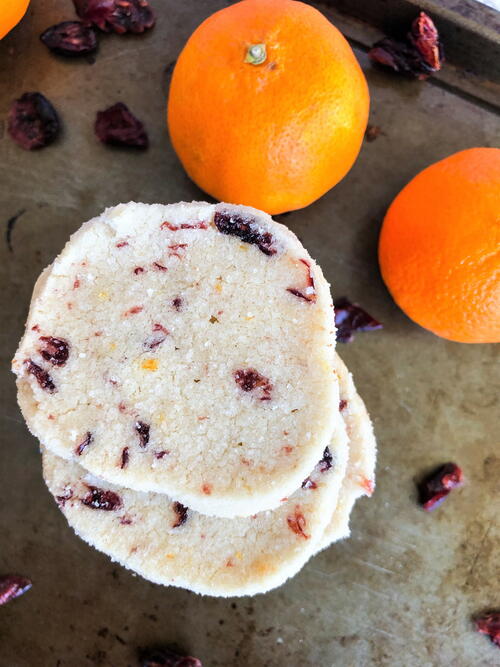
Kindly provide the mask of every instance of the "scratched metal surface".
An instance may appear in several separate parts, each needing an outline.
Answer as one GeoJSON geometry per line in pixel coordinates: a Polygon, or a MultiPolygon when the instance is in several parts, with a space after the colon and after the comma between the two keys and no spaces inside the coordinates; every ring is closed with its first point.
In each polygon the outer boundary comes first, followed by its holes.
{"type": "Polygon", "coordinates": [[[381,219],[391,199],[413,174],[429,163],[465,147],[494,144],[500,129],[498,116],[433,84],[405,81],[371,68],[364,53],[357,53],[368,77],[372,98],[371,122],[383,128],[376,141],[364,145],[358,161],[346,179],[317,203],[285,218],[323,267],[336,295],[350,295],[385,323],[384,331],[357,336],[355,342],[340,349],[372,414],[379,442],[378,485],[372,501],[361,500],[354,510],[352,538],[315,557],[295,579],[268,595],[236,600],[202,598],[185,591],[158,587],[128,573],[76,538],[56,508],[41,479],[37,445],[22,423],[8,366],[22,329],[34,280],[81,222],[100,212],[105,206],[128,200],[171,202],[203,197],[183,173],[170,146],[163,120],[168,77],[164,68],[174,60],[187,37],[202,19],[225,4],[220,0],[157,0],[158,26],[144,37],[104,37],[95,63],[69,62],[51,56],[37,39],[46,26],[72,16],[70,0],[35,0],[24,22],[0,44],[0,224],[22,211],[12,234],[10,251],[2,238],[0,266],[4,313],[1,333],[0,572],[20,571],[34,579],[32,591],[0,610],[0,664],[6,667],[136,665],[136,647],[175,641],[210,666],[353,666],[384,665],[469,667],[500,664],[500,652],[472,629],[470,614],[500,602],[498,544],[500,457],[498,447],[498,387],[495,383],[496,348],[488,345],[470,346],[443,341],[412,324],[394,305],[379,278],[375,247],[381,219]],[[60,111],[65,131],[56,144],[36,154],[22,151],[5,134],[5,118],[10,101],[26,90],[42,90],[60,111]],[[146,124],[151,136],[151,150],[140,154],[106,148],[97,143],[92,128],[95,111],[119,100],[125,101],[146,124]],[[426,469],[451,458],[462,465],[469,482],[432,515],[422,513],[415,504],[414,477],[426,469]]]}

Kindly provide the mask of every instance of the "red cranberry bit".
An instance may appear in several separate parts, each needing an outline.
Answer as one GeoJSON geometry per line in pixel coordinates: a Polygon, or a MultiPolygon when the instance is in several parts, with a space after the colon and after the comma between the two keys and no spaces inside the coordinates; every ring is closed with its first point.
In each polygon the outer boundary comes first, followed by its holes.
{"type": "Polygon", "coordinates": [[[462,470],[454,463],[450,462],[442,465],[421,481],[418,486],[419,494],[419,501],[425,511],[430,511],[434,509],[443,502],[444,498],[449,494],[451,490],[463,484],[463,475],[462,470]]]}
{"type": "Polygon", "coordinates": [[[184,230],[189,229],[201,229],[205,230],[208,228],[206,222],[192,223],[183,223],[179,225],[176,225],[165,220],[161,225],[161,229],[168,229],[172,231],[184,230]]]}
{"type": "Polygon", "coordinates": [[[274,246],[274,240],[272,236],[269,232],[261,232],[257,223],[253,220],[249,218],[244,218],[237,214],[231,214],[228,212],[221,212],[219,211],[215,213],[214,222],[219,232],[228,235],[232,235],[240,238],[243,242],[255,245],[266,255],[272,255],[277,252],[274,246]]]}
{"type": "Polygon", "coordinates": [[[8,115],[8,131],[11,137],[18,145],[27,150],[33,150],[42,148],[52,143],[60,132],[60,124],[58,116],[53,106],[40,92],[29,92],[23,94],[19,99],[13,102],[8,115]]]}
{"type": "Polygon", "coordinates": [[[475,618],[474,621],[477,631],[482,634],[489,636],[491,640],[496,646],[500,647],[500,611],[493,611],[475,618]]]}
{"type": "Polygon", "coordinates": [[[127,466],[129,459],[129,449],[130,448],[126,447],[122,449],[120,468],[123,469],[127,466]]]}
{"type": "Polygon", "coordinates": [[[168,251],[168,256],[174,256],[182,260],[184,256],[185,248],[189,245],[185,243],[182,244],[172,244],[168,246],[169,252],[168,251]]]}
{"type": "Polygon", "coordinates": [[[94,52],[97,48],[97,37],[93,28],[80,21],[65,21],[48,28],[41,34],[40,39],[50,50],[59,55],[68,56],[77,56],[86,55],[94,52]]]}
{"type": "Polygon", "coordinates": [[[114,492],[107,490],[103,490],[93,486],[88,486],[89,492],[80,500],[84,505],[93,509],[108,511],[112,511],[121,507],[122,503],[120,497],[114,492]]]}
{"type": "Polygon", "coordinates": [[[136,267],[133,272],[134,272],[135,275],[139,275],[140,274],[145,272],[143,271],[145,271],[143,267],[136,267]]]}
{"type": "Polygon", "coordinates": [[[335,324],[337,328],[336,338],[338,342],[347,343],[353,340],[355,332],[361,332],[372,331],[382,329],[382,324],[376,320],[357,304],[350,302],[347,298],[343,297],[334,302],[335,314],[335,324]]]}
{"type": "Polygon", "coordinates": [[[0,606],[5,604],[27,592],[32,586],[31,580],[26,577],[12,574],[0,575],[0,606]]]}
{"type": "Polygon", "coordinates": [[[317,484],[309,477],[303,481],[303,482],[301,486],[306,489],[313,489],[313,490],[317,488],[317,484]]]}
{"type": "Polygon", "coordinates": [[[39,325],[35,325],[31,328],[32,330],[33,331],[40,332],[40,328],[39,325]]]}
{"type": "Polygon", "coordinates": [[[206,483],[202,485],[202,490],[205,495],[211,495],[212,491],[212,485],[206,483]]]}
{"type": "Polygon", "coordinates": [[[170,453],[169,450],[163,450],[161,451],[155,452],[154,455],[156,459],[160,460],[170,453]]]}
{"type": "Polygon", "coordinates": [[[193,657],[185,655],[182,655],[175,651],[168,648],[162,648],[160,649],[156,649],[144,651],[141,655],[141,667],[203,667],[201,661],[193,657]]]}
{"type": "Polygon", "coordinates": [[[75,451],[76,455],[81,456],[84,450],[91,444],[93,440],[93,436],[91,432],[89,432],[91,431],[87,432],[85,437],[82,441],[75,449],[75,451]]]}
{"type": "Polygon", "coordinates": [[[153,262],[153,265],[157,270],[162,271],[168,271],[168,268],[165,266],[157,262],[153,262]]]}
{"type": "Polygon", "coordinates": [[[41,336],[40,341],[44,342],[44,347],[39,349],[41,356],[46,360],[56,366],[63,366],[66,362],[69,356],[69,344],[63,339],[46,336],[41,336]]]}
{"type": "Polygon", "coordinates": [[[344,399],[341,399],[339,402],[339,411],[341,412],[346,409],[347,405],[348,405],[348,401],[344,399]]]}
{"type": "Polygon", "coordinates": [[[54,384],[50,375],[38,365],[29,359],[25,363],[27,370],[27,372],[35,377],[40,387],[50,393],[55,393],[57,390],[54,384]]]}
{"type": "Polygon", "coordinates": [[[180,312],[183,306],[183,300],[181,297],[177,297],[173,299],[172,304],[173,308],[177,311],[180,312]]]}
{"type": "Polygon", "coordinates": [[[127,317],[130,315],[137,314],[141,312],[142,312],[143,308],[142,306],[134,306],[124,313],[124,316],[127,317]]]}
{"type": "Polygon", "coordinates": [[[320,472],[325,472],[330,469],[333,465],[333,457],[328,447],[326,447],[324,451],[322,459],[318,462],[320,472]]]}
{"type": "Polygon", "coordinates": [[[271,400],[271,393],[273,386],[268,378],[267,378],[254,369],[249,368],[247,369],[240,369],[234,372],[233,376],[235,381],[242,390],[246,392],[250,392],[257,388],[260,389],[261,393],[260,400],[264,401],[271,400]]]}
{"type": "Polygon", "coordinates": [[[125,104],[119,102],[103,111],[97,112],[95,124],[95,133],[101,142],[110,145],[132,147],[142,149],[146,149],[149,144],[148,136],[141,121],[140,121],[133,115],[125,104]]]}
{"type": "Polygon", "coordinates": [[[304,539],[309,539],[310,536],[306,534],[305,530],[306,526],[306,520],[304,516],[300,511],[300,506],[296,506],[294,514],[287,517],[287,523],[290,529],[295,533],[304,539]]]}
{"type": "Polygon", "coordinates": [[[366,491],[367,496],[371,497],[374,491],[375,485],[373,480],[366,478],[361,479],[361,484],[362,488],[366,491]]]}
{"type": "Polygon", "coordinates": [[[118,248],[122,248],[127,246],[130,244],[126,241],[123,241],[116,243],[115,247],[118,248]]]}
{"type": "Polygon", "coordinates": [[[69,488],[67,489],[66,489],[63,495],[59,495],[55,496],[56,501],[59,507],[62,508],[64,507],[66,502],[73,497],[73,490],[69,488]]]}
{"type": "Polygon", "coordinates": [[[131,525],[133,522],[132,518],[128,516],[124,516],[120,518],[120,524],[123,525],[131,525]]]}
{"type": "Polygon", "coordinates": [[[431,74],[440,70],[444,59],[443,49],[440,41],[438,32],[431,18],[422,11],[413,22],[410,31],[404,40],[399,41],[388,38],[384,38],[373,46],[369,53],[370,58],[377,63],[391,68],[395,71],[410,75],[422,80],[427,78],[431,74]]]}
{"type": "Polygon", "coordinates": [[[153,327],[153,334],[145,341],[144,346],[148,349],[153,349],[157,347],[165,341],[170,332],[164,327],[161,324],[157,323],[153,327]]]}
{"type": "Polygon", "coordinates": [[[172,525],[172,528],[176,528],[182,525],[186,522],[188,515],[188,508],[179,502],[174,502],[173,509],[176,515],[176,519],[172,525]]]}
{"type": "Polygon", "coordinates": [[[80,287],[80,283],[81,284],[79,279],[75,279],[73,285],[73,289],[76,289],[80,287]]]}
{"type": "Polygon", "coordinates": [[[156,18],[147,0],[73,0],[77,15],[88,23],[93,24],[105,32],[114,32],[118,34],[123,34],[128,32],[141,33],[155,25],[156,18]]]}
{"type": "Polygon", "coordinates": [[[145,423],[141,421],[137,421],[135,424],[135,431],[138,433],[141,447],[144,448],[148,445],[150,436],[150,425],[145,423]]]}
{"type": "Polygon", "coordinates": [[[310,267],[310,263],[304,259],[299,260],[306,266],[308,270],[307,275],[307,288],[303,291],[299,290],[295,288],[287,288],[287,291],[298,297],[303,299],[309,302],[316,302],[317,297],[315,289],[315,284],[313,275],[310,267]]]}

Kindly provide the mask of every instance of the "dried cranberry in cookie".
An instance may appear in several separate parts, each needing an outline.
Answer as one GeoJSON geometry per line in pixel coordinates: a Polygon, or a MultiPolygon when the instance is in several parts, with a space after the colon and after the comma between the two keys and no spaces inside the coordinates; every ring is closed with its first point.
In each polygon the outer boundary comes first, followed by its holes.
{"type": "Polygon", "coordinates": [[[76,460],[96,477],[140,491],[165,493],[191,510],[218,516],[245,516],[277,507],[298,488],[321,458],[335,430],[341,427],[341,415],[331,407],[339,404],[338,379],[334,372],[334,316],[329,288],[318,266],[292,232],[263,213],[249,207],[194,202],[169,205],[123,204],[107,210],[80,228],[36,284],[24,336],[12,366],[18,377],[18,399],[30,429],[46,447],[63,458],[76,460]],[[92,441],[85,444],[86,433],[92,433],[92,441]]]}

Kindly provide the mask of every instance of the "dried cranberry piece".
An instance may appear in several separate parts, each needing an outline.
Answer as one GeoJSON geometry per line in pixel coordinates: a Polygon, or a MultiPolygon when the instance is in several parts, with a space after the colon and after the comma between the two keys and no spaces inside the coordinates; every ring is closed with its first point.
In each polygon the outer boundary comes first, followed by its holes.
{"type": "Polygon", "coordinates": [[[179,312],[180,311],[181,311],[183,304],[183,299],[180,297],[175,297],[172,302],[172,305],[175,310],[179,312]]]}
{"type": "Polygon", "coordinates": [[[237,214],[233,214],[219,211],[215,213],[214,222],[219,232],[228,235],[233,235],[239,238],[244,242],[255,245],[266,255],[274,255],[277,251],[274,245],[274,237],[268,232],[261,232],[257,223],[249,218],[245,218],[237,214]]]}
{"type": "Polygon", "coordinates": [[[196,658],[179,654],[178,652],[168,648],[158,648],[144,651],[141,656],[141,667],[203,667],[201,661],[196,658]]]}
{"type": "Polygon", "coordinates": [[[157,347],[165,341],[170,332],[161,324],[157,323],[153,325],[153,331],[152,335],[147,338],[144,345],[147,349],[153,349],[157,347]]]}
{"type": "Polygon", "coordinates": [[[348,405],[348,401],[344,399],[341,399],[339,402],[339,411],[343,411],[347,406],[348,405]]]}
{"type": "Polygon", "coordinates": [[[64,507],[66,502],[72,498],[73,496],[73,490],[69,488],[64,489],[64,494],[55,496],[56,501],[59,507],[64,507]]]}
{"type": "Polygon", "coordinates": [[[102,30],[108,32],[112,31],[119,34],[123,34],[127,32],[140,33],[154,26],[156,19],[152,10],[146,0],[73,0],[78,16],[87,22],[95,25],[102,30]]]}
{"type": "Polygon", "coordinates": [[[361,332],[377,330],[382,328],[382,324],[376,320],[357,304],[350,302],[347,298],[343,297],[335,301],[334,305],[335,309],[335,324],[337,328],[337,333],[336,337],[338,342],[347,343],[353,340],[355,332],[361,332]]]}
{"type": "Polygon", "coordinates": [[[135,424],[135,429],[139,436],[140,442],[140,447],[145,448],[149,442],[150,432],[150,425],[145,423],[141,421],[137,421],[135,424]]]}
{"type": "Polygon", "coordinates": [[[11,137],[18,145],[27,150],[33,150],[42,148],[52,143],[60,132],[60,124],[58,116],[53,106],[45,96],[37,92],[26,92],[19,99],[15,100],[11,106],[8,117],[8,131],[11,137]]]}
{"type": "Polygon", "coordinates": [[[305,530],[306,526],[306,520],[304,516],[300,510],[300,506],[296,506],[294,514],[287,517],[287,523],[290,529],[295,533],[301,537],[308,540],[310,536],[306,534],[305,530]]]}
{"type": "Polygon", "coordinates": [[[257,388],[261,390],[260,400],[271,400],[271,393],[273,386],[268,378],[267,378],[254,369],[249,368],[247,369],[240,369],[234,372],[233,376],[235,381],[242,390],[246,392],[250,392],[257,388]]]}
{"type": "Polygon", "coordinates": [[[93,440],[93,436],[91,432],[89,431],[88,431],[85,436],[85,437],[80,444],[76,447],[75,452],[78,456],[82,456],[81,455],[86,448],[91,444],[93,440]]]}
{"type": "Polygon", "coordinates": [[[12,574],[0,575],[0,606],[22,595],[32,587],[32,581],[26,577],[12,574]]]}
{"type": "Polygon", "coordinates": [[[302,483],[301,487],[307,489],[315,489],[317,488],[317,484],[309,477],[302,482],[302,483]]]}
{"type": "Polygon", "coordinates": [[[126,447],[122,449],[120,468],[123,469],[127,466],[129,459],[129,449],[130,448],[126,447]]]}
{"type": "Polygon", "coordinates": [[[39,349],[41,356],[46,360],[56,366],[63,366],[66,362],[69,356],[69,344],[64,339],[47,336],[41,336],[40,341],[44,342],[44,347],[39,349]]]}
{"type": "Polygon", "coordinates": [[[500,647],[500,611],[492,611],[494,612],[489,612],[475,618],[474,621],[476,628],[479,633],[487,635],[496,646],[500,647]]]}
{"type": "Polygon", "coordinates": [[[325,472],[330,469],[333,465],[333,457],[328,447],[326,447],[324,451],[323,456],[318,465],[320,472],[325,472]]]}
{"type": "Polygon", "coordinates": [[[425,511],[430,511],[434,509],[443,502],[444,498],[449,494],[451,490],[459,486],[463,483],[463,474],[461,469],[454,463],[450,462],[442,465],[421,481],[418,486],[419,494],[419,501],[425,511]]]}
{"type": "Polygon", "coordinates": [[[176,515],[176,519],[172,525],[173,529],[182,525],[186,522],[188,515],[188,508],[179,502],[174,502],[173,509],[176,515]]]}
{"type": "Polygon", "coordinates": [[[303,299],[309,302],[316,302],[317,297],[315,289],[315,284],[313,275],[311,270],[309,261],[303,259],[299,260],[308,268],[307,281],[307,285],[304,291],[293,288],[287,288],[287,291],[298,297],[303,299]]]}
{"type": "Polygon", "coordinates": [[[182,223],[178,225],[171,223],[167,221],[164,221],[159,228],[164,229],[168,229],[172,231],[175,231],[191,229],[201,229],[205,230],[208,228],[206,223],[202,221],[197,223],[182,223]]]}
{"type": "Polygon", "coordinates": [[[50,50],[59,55],[68,56],[75,56],[86,55],[93,52],[97,49],[97,37],[93,28],[80,21],[64,21],[48,28],[41,34],[40,39],[50,50]]]}
{"type": "Polygon", "coordinates": [[[48,372],[43,369],[38,365],[28,358],[25,363],[27,370],[27,372],[35,377],[40,387],[50,393],[55,393],[57,390],[53,382],[51,377],[48,372]]]}
{"type": "Polygon", "coordinates": [[[105,490],[92,486],[88,486],[89,491],[80,501],[85,505],[93,509],[97,509],[107,511],[112,511],[121,507],[122,503],[120,497],[115,493],[109,490],[105,490]]]}
{"type": "Polygon", "coordinates": [[[133,147],[141,149],[145,149],[149,146],[149,141],[147,133],[142,122],[135,117],[124,103],[118,102],[105,110],[97,112],[95,124],[95,133],[101,142],[109,145],[133,147]]]}
{"type": "Polygon", "coordinates": [[[443,49],[439,39],[438,31],[429,16],[422,11],[412,24],[411,29],[404,41],[385,38],[376,43],[369,52],[370,58],[377,63],[391,68],[395,71],[414,76],[419,79],[425,79],[432,73],[440,70],[444,59],[443,49]]]}

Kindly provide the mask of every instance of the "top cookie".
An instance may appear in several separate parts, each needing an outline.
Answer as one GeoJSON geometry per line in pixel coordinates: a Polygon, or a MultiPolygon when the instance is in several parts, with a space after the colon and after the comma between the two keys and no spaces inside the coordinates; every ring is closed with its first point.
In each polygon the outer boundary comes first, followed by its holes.
{"type": "Polygon", "coordinates": [[[12,365],[18,377],[18,399],[29,428],[44,445],[60,456],[77,461],[95,475],[132,489],[165,493],[202,513],[223,516],[249,515],[278,506],[281,499],[294,491],[313,468],[340,422],[338,379],[334,371],[334,321],[329,287],[318,267],[292,232],[256,209],[225,204],[183,203],[168,206],[131,203],[108,209],[75,233],[55,262],[42,273],[35,287],[25,332],[12,365]]]}

